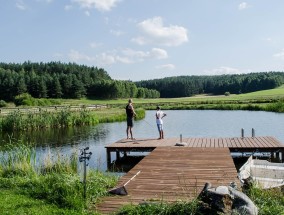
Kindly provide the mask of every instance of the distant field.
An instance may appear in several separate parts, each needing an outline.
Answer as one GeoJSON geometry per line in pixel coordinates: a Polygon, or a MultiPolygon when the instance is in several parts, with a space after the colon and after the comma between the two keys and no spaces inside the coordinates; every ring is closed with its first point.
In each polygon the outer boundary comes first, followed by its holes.
{"type": "Polygon", "coordinates": [[[254,92],[241,95],[238,96],[242,97],[260,97],[265,96],[265,97],[269,96],[278,97],[284,97],[284,85],[281,86],[281,87],[269,90],[265,90],[259,91],[254,92]]]}
{"type": "MultiPolygon", "coordinates": [[[[249,100],[280,99],[284,99],[284,85],[281,86],[281,87],[269,90],[266,90],[258,91],[250,93],[235,95],[226,96],[220,95],[222,96],[201,95],[197,95],[192,97],[176,98],[170,98],[148,99],[133,99],[134,104],[135,103],[169,103],[176,102],[180,103],[187,102],[193,102],[198,101],[196,102],[215,101],[222,101],[239,100],[243,101],[244,100],[249,100]]],[[[62,100],[64,104],[77,104],[126,104],[128,101],[128,99],[124,99],[102,100],[98,100],[84,99],[76,100],[69,99],[65,100],[62,100]]]]}

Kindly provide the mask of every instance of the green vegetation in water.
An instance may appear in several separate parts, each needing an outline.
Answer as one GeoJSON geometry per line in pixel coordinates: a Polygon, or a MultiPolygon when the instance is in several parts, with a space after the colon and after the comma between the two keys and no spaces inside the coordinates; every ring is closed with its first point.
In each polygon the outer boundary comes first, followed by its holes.
{"type": "Polygon", "coordinates": [[[43,162],[39,162],[35,154],[35,149],[19,141],[18,144],[10,144],[0,151],[0,214],[18,214],[15,212],[20,212],[23,214],[90,214],[89,207],[99,200],[98,198],[107,194],[107,190],[115,186],[117,180],[116,176],[93,170],[89,171],[87,177],[87,195],[86,202],[83,198],[83,186],[80,181],[80,177],[78,173],[78,157],[76,152],[70,157],[59,155],[47,155],[43,162]]]}
{"type": "MultiPolygon", "coordinates": [[[[57,111],[55,112],[41,111],[37,114],[30,112],[23,114],[18,111],[12,112],[6,116],[0,117],[0,130],[5,131],[14,131],[16,130],[20,131],[27,130],[37,130],[47,128],[47,127],[52,128],[66,127],[88,125],[94,125],[98,123],[121,121],[127,120],[126,119],[125,109],[113,108],[104,108],[93,111],[82,109],[76,112],[71,111],[67,108],[64,110],[57,111]]],[[[136,120],[143,119],[145,116],[145,110],[141,109],[136,109],[137,115],[136,120]]]]}

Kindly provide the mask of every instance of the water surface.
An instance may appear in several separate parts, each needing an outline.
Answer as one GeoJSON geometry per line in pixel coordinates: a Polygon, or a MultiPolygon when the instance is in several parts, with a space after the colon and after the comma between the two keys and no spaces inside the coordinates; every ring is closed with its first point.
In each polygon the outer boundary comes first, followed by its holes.
{"type": "MultiPolygon", "coordinates": [[[[254,127],[256,136],[274,136],[284,144],[284,114],[258,111],[229,111],[207,110],[164,110],[167,115],[164,119],[164,128],[165,138],[172,137],[180,137],[180,133],[184,137],[240,137],[242,127],[245,132],[245,136],[251,136],[251,131],[254,127]]],[[[105,123],[94,126],[81,127],[64,129],[55,129],[37,132],[30,132],[22,134],[13,134],[12,138],[17,139],[21,137],[37,144],[37,153],[43,157],[49,151],[56,152],[60,152],[68,155],[77,150],[88,146],[93,154],[90,160],[90,167],[97,168],[103,171],[107,169],[105,146],[126,137],[126,122],[117,122],[115,123],[105,123]]],[[[155,121],[155,111],[147,111],[144,119],[139,121],[135,121],[134,125],[133,132],[135,138],[155,138],[159,137],[155,121]]],[[[2,134],[2,139],[7,139],[7,134],[2,134]]]]}

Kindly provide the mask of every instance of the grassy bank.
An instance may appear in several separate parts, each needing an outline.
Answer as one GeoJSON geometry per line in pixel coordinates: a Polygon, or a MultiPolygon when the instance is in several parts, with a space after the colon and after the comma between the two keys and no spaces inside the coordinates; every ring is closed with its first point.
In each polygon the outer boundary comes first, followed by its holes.
{"type": "MultiPolygon", "coordinates": [[[[126,117],[125,110],[121,108],[104,108],[93,111],[89,111],[83,109],[76,112],[71,111],[67,108],[67,109],[56,112],[41,111],[41,112],[37,114],[31,113],[23,114],[18,111],[14,111],[6,116],[0,117],[0,131],[12,131],[19,130],[17,131],[30,130],[37,130],[47,128],[55,128],[75,126],[90,125],[94,125],[98,123],[109,122],[121,121],[125,121],[126,117]]],[[[145,110],[141,109],[136,109],[137,115],[136,120],[143,119],[145,116],[145,110]]]]}
{"type": "Polygon", "coordinates": [[[77,165],[78,159],[78,152],[75,151],[71,157],[67,157],[59,154],[55,155],[48,155],[42,162],[38,162],[35,153],[35,149],[20,142],[16,145],[14,144],[7,147],[0,152],[0,214],[87,214],[91,214],[88,207],[98,201],[98,198],[107,194],[107,190],[115,185],[118,177],[93,170],[89,171],[87,177],[87,195],[86,202],[83,198],[83,186],[80,180],[79,174],[80,170],[77,165]],[[51,159],[55,157],[57,159],[51,159]]]}
{"type": "MultiPolygon", "coordinates": [[[[115,214],[119,215],[124,215],[153,214],[168,215],[185,214],[192,215],[215,214],[222,214],[215,211],[209,210],[199,201],[196,199],[190,202],[177,202],[172,204],[160,203],[155,203],[136,206],[130,205],[123,207],[120,211],[115,214]]],[[[281,193],[281,189],[263,190],[255,186],[253,186],[245,192],[248,196],[254,203],[258,208],[258,215],[280,215],[284,214],[284,199],[283,190],[281,193]]]]}

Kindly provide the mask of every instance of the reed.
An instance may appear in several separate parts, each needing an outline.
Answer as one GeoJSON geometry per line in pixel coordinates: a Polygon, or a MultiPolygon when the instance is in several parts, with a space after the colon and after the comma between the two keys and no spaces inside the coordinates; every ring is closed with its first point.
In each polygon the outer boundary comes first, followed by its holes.
{"type": "MultiPolygon", "coordinates": [[[[74,153],[70,157],[57,153],[53,154],[49,152],[43,160],[36,157],[35,148],[20,141],[18,144],[8,144],[8,146],[0,152],[0,192],[5,191],[12,195],[14,193],[20,194],[24,198],[30,198],[36,201],[40,200],[49,205],[54,205],[61,210],[61,209],[72,210],[79,214],[86,214],[89,212],[86,208],[89,204],[98,201],[98,198],[104,195],[107,195],[107,190],[114,186],[118,180],[117,176],[112,175],[98,171],[92,170],[89,171],[87,177],[87,200],[83,200],[83,187],[79,176],[78,159],[79,150],[74,150],[74,153]]],[[[10,206],[10,212],[6,214],[12,214],[19,205],[15,204],[10,206]]]]}
{"type": "MultiPolygon", "coordinates": [[[[40,111],[37,115],[29,111],[27,114],[23,114],[18,111],[11,112],[9,115],[0,118],[0,129],[3,131],[13,131],[38,130],[46,128],[55,128],[75,126],[94,125],[98,123],[114,122],[127,120],[126,119],[125,109],[114,108],[108,109],[103,109],[94,111],[90,111],[85,109],[81,109],[75,112],[74,112],[67,108],[68,109],[61,110],[57,112],[40,111]]],[[[145,110],[141,109],[136,110],[137,115],[136,119],[141,119],[145,117],[145,110]]]]}
{"type": "Polygon", "coordinates": [[[284,101],[280,101],[276,103],[269,104],[264,108],[268,111],[277,112],[283,113],[284,111],[284,101]]]}

